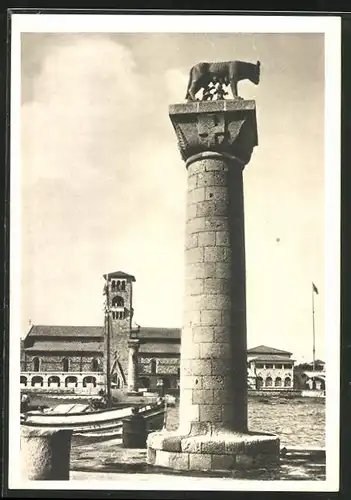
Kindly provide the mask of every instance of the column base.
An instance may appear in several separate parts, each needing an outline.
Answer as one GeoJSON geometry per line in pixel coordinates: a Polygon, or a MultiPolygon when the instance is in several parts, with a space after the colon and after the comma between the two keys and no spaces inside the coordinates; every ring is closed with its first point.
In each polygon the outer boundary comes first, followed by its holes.
{"type": "Polygon", "coordinates": [[[276,466],[279,462],[280,442],[278,436],[257,432],[238,433],[233,431],[222,430],[200,435],[183,434],[178,430],[157,432],[150,434],[147,441],[147,455],[148,463],[152,465],[179,470],[210,471],[224,471],[240,469],[250,469],[263,467],[276,466]]]}

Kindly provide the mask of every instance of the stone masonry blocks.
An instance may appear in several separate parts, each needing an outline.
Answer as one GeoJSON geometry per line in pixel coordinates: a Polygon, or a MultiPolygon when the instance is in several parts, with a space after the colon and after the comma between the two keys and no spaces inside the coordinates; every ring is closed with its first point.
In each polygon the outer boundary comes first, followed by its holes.
{"type": "Polygon", "coordinates": [[[249,160],[253,149],[257,142],[255,107],[252,101],[229,101],[197,102],[171,106],[171,117],[188,172],[188,183],[186,229],[184,311],[181,345],[179,430],[162,441],[150,434],[148,438],[148,447],[156,452],[148,453],[150,463],[180,470],[220,470],[241,467],[254,467],[262,455],[268,459],[279,455],[279,440],[274,436],[253,435],[247,432],[247,402],[246,365],[235,362],[237,354],[245,357],[245,352],[237,352],[245,346],[246,326],[244,223],[242,169],[249,160]],[[223,135],[220,140],[215,139],[218,129],[223,135]],[[205,141],[202,133],[208,134],[205,141]],[[211,122],[216,129],[211,130],[211,122]],[[273,443],[268,447],[267,440],[273,443]]]}

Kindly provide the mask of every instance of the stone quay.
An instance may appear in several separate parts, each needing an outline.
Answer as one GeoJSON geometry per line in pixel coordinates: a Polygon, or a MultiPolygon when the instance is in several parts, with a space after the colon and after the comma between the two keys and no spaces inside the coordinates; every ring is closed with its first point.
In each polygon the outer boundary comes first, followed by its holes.
{"type": "Polygon", "coordinates": [[[246,289],[243,181],[243,169],[250,160],[254,147],[258,144],[255,100],[233,100],[199,101],[170,105],[169,113],[178,141],[178,146],[188,172],[185,263],[185,289],[180,368],[180,405],[179,428],[175,431],[163,431],[150,434],[148,438],[148,464],[179,470],[223,470],[275,466],[279,463],[279,437],[270,434],[248,430],[247,418],[246,313],[246,289]]]}

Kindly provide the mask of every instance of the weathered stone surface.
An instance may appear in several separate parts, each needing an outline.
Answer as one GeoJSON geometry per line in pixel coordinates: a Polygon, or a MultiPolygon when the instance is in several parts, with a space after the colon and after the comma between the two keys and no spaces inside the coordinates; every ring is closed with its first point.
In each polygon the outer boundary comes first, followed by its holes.
{"type": "Polygon", "coordinates": [[[72,430],[62,430],[38,428],[34,428],[21,425],[21,449],[22,477],[26,480],[69,480],[69,474],[72,430]]]}
{"type": "Polygon", "coordinates": [[[224,105],[201,102],[190,105],[176,105],[171,108],[171,119],[177,135],[181,152],[188,171],[187,220],[186,229],[184,315],[181,345],[179,435],[160,441],[149,437],[148,445],[156,450],[156,460],[151,456],[152,463],[181,470],[222,470],[245,466],[254,467],[258,456],[278,456],[276,436],[253,436],[247,433],[246,314],[244,216],[242,171],[257,143],[255,107],[253,103],[245,103],[224,105]]]}

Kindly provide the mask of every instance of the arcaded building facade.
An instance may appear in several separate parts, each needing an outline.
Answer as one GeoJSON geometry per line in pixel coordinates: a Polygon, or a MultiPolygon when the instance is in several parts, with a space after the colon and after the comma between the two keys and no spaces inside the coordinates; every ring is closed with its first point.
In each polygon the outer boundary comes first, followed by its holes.
{"type": "MultiPolygon", "coordinates": [[[[155,391],[162,385],[167,392],[175,393],[179,390],[180,368],[180,349],[181,329],[174,328],[144,327],[134,324],[133,287],[136,280],[133,275],[119,271],[104,275],[106,285],[105,290],[106,302],[109,306],[110,323],[96,326],[72,326],[32,325],[25,339],[21,341],[21,389],[28,391],[70,392],[86,394],[96,394],[102,389],[106,389],[106,369],[110,369],[112,388],[128,388],[129,371],[132,364],[136,366],[137,387],[155,391]]],[[[248,384],[251,389],[269,390],[273,388],[291,389],[293,385],[293,369],[294,363],[289,352],[265,346],[259,346],[248,350],[248,384]]]]}

